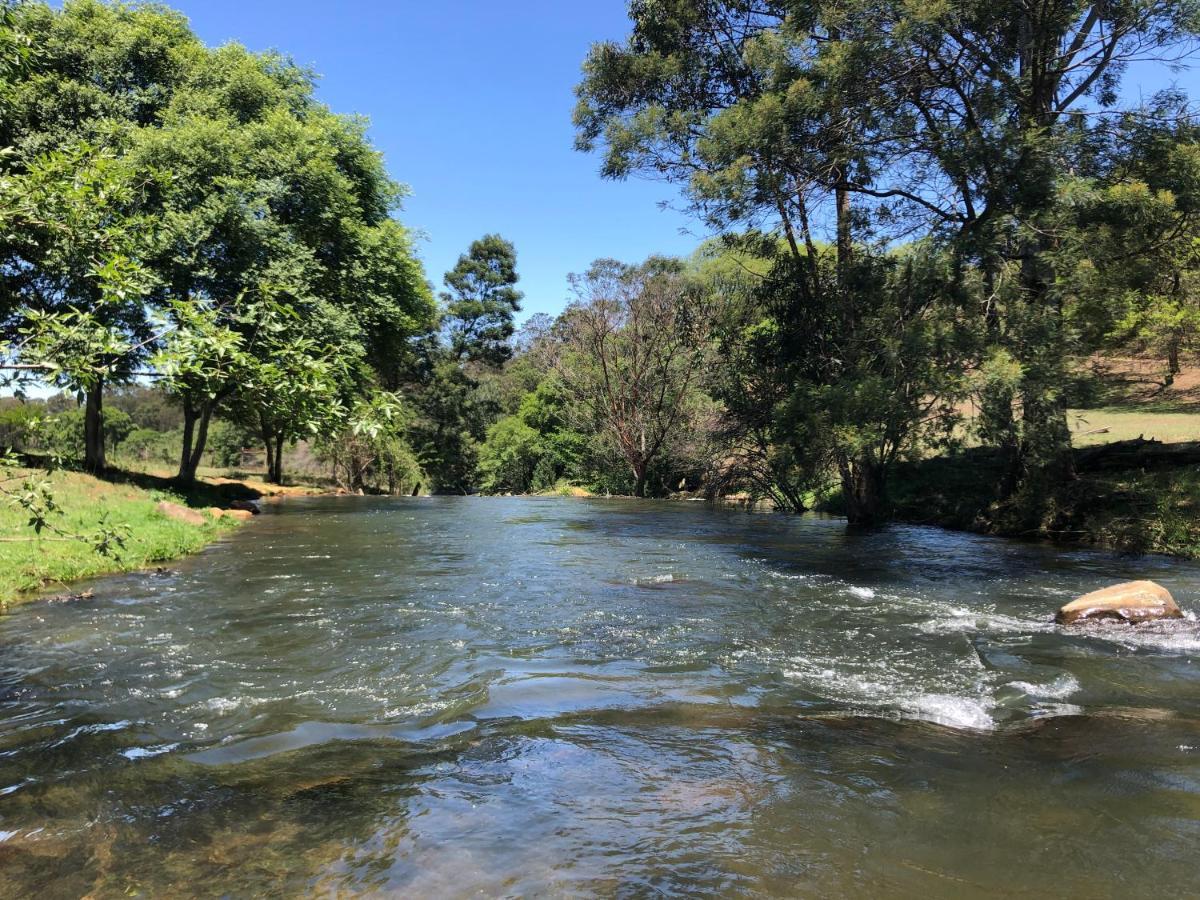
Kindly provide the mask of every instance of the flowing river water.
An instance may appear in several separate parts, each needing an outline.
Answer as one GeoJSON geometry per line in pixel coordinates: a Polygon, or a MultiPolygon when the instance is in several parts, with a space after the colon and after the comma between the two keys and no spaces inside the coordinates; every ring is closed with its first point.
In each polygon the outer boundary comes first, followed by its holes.
{"type": "Polygon", "coordinates": [[[855,534],[843,522],[677,504],[523,498],[310,499],[274,506],[237,534],[169,572],[98,580],[93,600],[25,604],[0,620],[0,897],[391,895],[410,897],[739,895],[762,896],[1200,896],[1200,628],[1193,617],[1173,625],[1065,630],[1051,623],[1054,609],[1077,594],[1127,577],[1152,577],[1172,589],[1184,610],[1200,610],[1200,565],[1060,550],[910,526],[855,534]]]}

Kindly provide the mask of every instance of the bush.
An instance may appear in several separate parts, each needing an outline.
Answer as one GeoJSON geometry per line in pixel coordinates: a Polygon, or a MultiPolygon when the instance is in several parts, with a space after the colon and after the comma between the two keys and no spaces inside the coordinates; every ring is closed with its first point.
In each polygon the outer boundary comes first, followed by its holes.
{"type": "Polygon", "coordinates": [[[489,427],[485,442],[480,446],[478,467],[481,490],[488,493],[514,492],[523,493],[529,492],[537,464],[546,454],[539,434],[518,416],[509,416],[501,419],[489,427]]]}
{"type": "Polygon", "coordinates": [[[243,427],[238,424],[219,419],[211,422],[208,433],[207,449],[212,465],[216,467],[235,467],[241,464],[243,449],[249,446],[255,446],[261,443],[261,438],[251,434],[243,427]]]}
{"type": "Polygon", "coordinates": [[[39,448],[64,459],[81,460],[85,455],[84,409],[74,408],[60,413],[44,420],[37,429],[35,440],[39,448]]]}
{"type": "Polygon", "coordinates": [[[120,452],[122,456],[133,461],[157,463],[172,465],[178,463],[181,452],[182,440],[181,434],[176,431],[164,433],[145,428],[135,428],[125,439],[120,446],[120,452]]]}
{"type": "Polygon", "coordinates": [[[23,451],[35,448],[36,442],[36,423],[47,414],[44,405],[15,402],[0,409],[0,450],[10,450],[23,451]]]}

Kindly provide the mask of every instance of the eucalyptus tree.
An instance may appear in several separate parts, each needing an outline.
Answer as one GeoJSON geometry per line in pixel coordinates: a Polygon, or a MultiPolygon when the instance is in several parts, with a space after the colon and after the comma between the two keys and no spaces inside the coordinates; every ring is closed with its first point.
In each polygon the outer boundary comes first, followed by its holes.
{"type": "Polygon", "coordinates": [[[651,468],[695,423],[695,400],[708,348],[708,305],[702,284],[686,275],[680,261],[653,257],[637,267],[610,260],[599,260],[584,274],[570,276],[575,298],[553,329],[559,350],[553,368],[572,404],[568,414],[576,428],[587,433],[598,433],[615,446],[631,472],[634,496],[644,497],[651,468]]]}
{"type": "MultiPolygon", "coordinates": [[[[759,336],[773,329],[775,349],[795,362],[770,365],[785,396],[775,400],[796,426],[792,446],[820,434],[840,475],[847,512],[852,521],[873,521],[881,515],[887,467],[898,452],[914,443],[922,420],[897,421],[888,408],[918,413],[905,399],[936,387],[915,377],[929,369],[894,366],[895,328],[914,327],[913,340],[925,333],[928,316],[946,298],[933,295],[901,304],[881,319],[878,303],[887,245],[907,234],[908,209],[892,209],[896,199],[920,199],[909,191],[878,188],[875,174],[887,166],[887,143],[898,109],[863,75],[873,70],[871,36],[880,23],[879,11],[866,5],[731,0],[704,4],[667,0],[632,3],[633,32],[625,44],[597,44],[586,59],[575,117],[580,149],[604,149],[602,173],[615,179],[638,173],[681,184],[695,211],[713,228],[766,227],[780,238],[762,245],[777,263],[757,310],[759,336]],[[870,421],[852,397],[872,398],[870,421]],[[821,426],[800,430],[799,423],[821,419],[821,426]]],[[[922,279],[922,288],[936,288],[938,279],[922,279]]]]}
{"type": "Polygon", "coordinates": [[[994,358],[1014,360],[1018,369],[1011,398],[1002,390],[985,406],[990,429],[1010,452],[1009,487],[1044,472],[1056,478],[1070,475],[1069,433],[1065,419],[1067,368],[1071,355],[1088,351],[1064,317],[1062,249],[1071,243],[1076,221],[1070,210],[1070,186],[1076,179],[1099,175],[1092,149],[1130,108],[1122,102],[1121,85],[1132,63],[1184,61],[1193,52],[1199,19],[1195,5],[1185,0],[1135,0],[1092,2],[990,4],[973,0],[920,9],[897,2],[883,5],[884,27],[868,37],[874,67],[866,76],[911,125],[888,138],[893,169],[888,186],[921,173],[911,200],[925,210],[938,232],[949,237],[961,259],[977,263],[983,273],[982,301],[994,358]]]}

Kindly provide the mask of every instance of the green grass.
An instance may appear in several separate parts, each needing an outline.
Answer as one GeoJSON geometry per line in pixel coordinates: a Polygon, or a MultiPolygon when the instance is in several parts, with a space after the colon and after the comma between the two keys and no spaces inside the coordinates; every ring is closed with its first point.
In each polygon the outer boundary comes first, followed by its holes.
{"type": "Polygon", "coordinates": [[[237,525],[229,518],[200,525],[188,525],[166,517],[155,509],[158,502],[165,499],[200,507],[216,505],[231,494],[205,484],[186,500],[170,493],[158,479],[118,473],[113,480],[103,480],[79,473],[60,471],[49,476],[61,514],[54,517],[54,524],[66,532],[88,534],[96,531],[105,512],[110,523],[123,523],[131,529],[124,548],[111,555],[101,555],[88,544],[45,533],[41,539],[34,537],[23,511],[2,500],[0,506],[0,604],[22,599],[42,589],[108,573],[141,569],[193,553],[237,525]]]}
{"type": "MultiPolygon", "coordinates": [[[[958,452],[898,463],[890,481],[890,502],[896,519],[1003,535],[1092,544],[1128,552],[1158,552],[1200,559],[1200,473],[1195,466],[1165,466],[1148,470],[1085,472],[1069,483],[1030,488],[1001,502],[998,494],[1003,475],[996,452],[967,440],[958,452]]],[[[1108,360],[1109,372],[1092,371],[1085,391],[1077,391],[1082,408],[1069,411],[1073,447],[1080,448],[1143,438],[1167,443],[1200,442],[1200,381],[1194,366],[1185,371],[1171,390],[1159,390],[1146,373],[1155,367],[1139,360],[1108,360]]],[[[831,498],[825,506],[836,509],[838,498],[831,498]]]]}
{"type": "Polygon", "coordinates": [[[1073,410],[1069,414],[1074,446],[1081,447],[1133,439],[1140,437],[1159,440],[1165,443],[1196,441],[1200,440],[1200,413],[1163,412],[1125,407],[1106,407],[1097,409],[1073,410]]]}

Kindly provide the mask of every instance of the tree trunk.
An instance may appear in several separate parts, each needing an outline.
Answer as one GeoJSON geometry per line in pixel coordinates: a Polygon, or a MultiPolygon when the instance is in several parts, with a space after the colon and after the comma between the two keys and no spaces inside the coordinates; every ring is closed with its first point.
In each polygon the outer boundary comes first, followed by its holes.
{"type": "Polygon", "coordinates": [[[840,466],[842,490],[847,520],[851,525],[877,525],[883,520],[886,495],[886,468],[870,458],[843,459],[840,466]]]}
{"type": "Polygon", "coordinates": [[[1181,341],[1177,338],[1173,337],[1169,342],[1167,347],[1168,355],[1168,369],[1166,377],[1164,381],[1164,388],[1170,388],[1181,371],[1180,358],[1180,345],[1181,341]]]}
{"type": "Polygon", "coordinates": [[[282,457],[285,440],[285,435],[269,435],[267,439],[268,457],[268,482],[277,485],[282,485],[282,457]],[[272,440],[275,442],[272,450],[272,440]]]}
{"type": "Polygon", "coordinates": [[[1063,386],[1068,380],[1067,366],[1068,355],[1064,334],[1063,312],[1060,299],[1052,294],[1052,274],[1045,270],[1044,257],[1052,248],[1047,237],[1043,234],[1027,246],[1020,273],[1026,324],[1022,342],[1024,371],[1020,390],[1022,411],[1019,464],[1022,486],[1030,485],[1039,490],[1074,478],[1070,432],[1063,386]]]}
{"type": "Polygon", "coordinates": [[[179,471],[175,480],[182,485],[189,486],[195,483],[197,470],[206,447],[207,435],[215,404],[207,403],[198,411],[189,403],[184,404],[183,445],[179,471]]]}
{"type": "Polygon", "coordinates": [[[645,462],[641,462],[633,464],[633,472],[635,477],[634,496],[641,498],[646,497],[647,468],[645,462]]]}
{"type": "Polygon", "coordinates": [[[275,469],[272,433],[265,420],[260,417],[260,431],[264,443],[266,460],[265,465],[266,466],[265,475],[266,481],[270,480],[275,469]]]}
{"type": "Polygon", "coordinates": [[[203,410],[196,435],[191,464],[192,476],[202,461],[202,456],[206,448],[207,437],[213,409],[210,404],[203,410]]]}
{"type": "Polygon", "coordinates": [[[191,461],[196,419],[197,418],[195,409],[190,402],[186,401],[183,404],[183,428],[181,453],[179,467],[176,478],[179,483],[189,485],[193,482],[195,473],[190,464],[191,461]]]}
{"type": "Polygon", "coordinates": [[[99,376],[94,386],[86,391],[85,398],[85,451],[84,466],[86,471],[96,474],[102,474],[106,468],[106,452],[103,428],[103,396],[104,380],[99,376]]]}

